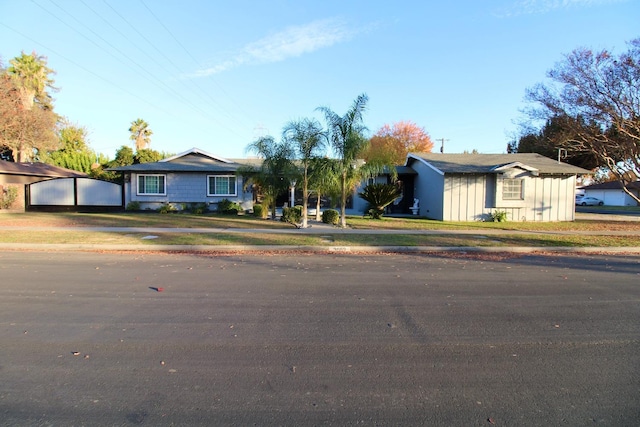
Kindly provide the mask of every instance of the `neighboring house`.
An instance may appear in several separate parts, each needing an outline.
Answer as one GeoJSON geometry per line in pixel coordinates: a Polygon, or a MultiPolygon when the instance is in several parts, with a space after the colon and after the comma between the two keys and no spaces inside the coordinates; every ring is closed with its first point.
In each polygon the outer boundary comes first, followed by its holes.
{"type": "MultiPolygon", "coordinates": [[[[411,208],[414,202],[414,182],[417,175],[416,171],[409,167],[403,166],[396,166],[396,179],[402,190],[402,195],[386,208],[386,214],[407,214],[411,212],[411,208]]],[[[366,185],[374,183],[381,183],[385,184],[392,183],[393,181],[390,173],[387,172],[375,178],[371,178],[364,182],[357,188],[350,204],[348,202],[347,211],[349,214],[360,215],[365,213],[369,205],[368,202],[358,196],[357,193],[361,192],[366,185]]]]}
{"type": "MultiPolygon", "coordinates": [[[[603,183],[580,187],[580,189],[585,196],[595,197],[603,201],[605,205],[614,206],[638,206],[638,203],[628,194],[623,189],[622,184],[618,181],[612,181],[603,183]]],[[[640,196],[640,180],[627,185],[627,189],[637,196],[640,196]]]]}
{"type": "Polygon", "coordinates": [[[43,163],[33,162],[35,163],[25,162],[12,162],[0,160],[0,191],[4,191],[4,187],[13,186],[18,189],[18,196],[16,202],[12,205],[12,209],[24,210],[25,206],[25,185],[37,182],[59,178],[79,178],[88,176],[84,173],[59,167],[43,163]]]}
{"type": "Polygon", "coordinates": [[[405,166],[417,172],[413,181],[412,197],[418,199],[419,215],[432,219],[450,221],[470,221],[487,220],[495,211],[505,211],[509,221],[571,221],[575,219],[575,204],[576,180],[577,174],[590,174],[587,170],[553,160],[537,154],[453,154],[409,153],[405,166]]]}
{"type": "Polygon", "coordinates": [[[164,204],[170,204],[177,209],[181,209],[183,204],[200,203],[206,203],[211,210],[215,210],[219,202],[224,199],[239,203],[246,211],[253,208],[253,193],[249,191],[243,191],[243,177],[237,174],[237,170],[245,164],[237,161],[221,158],[196,148],[193,148],[184,152],[158,162],[137,164],[112,168],[110,170],[124,173],[124,192],[125,206],[132,202],[137,202],[143,210],[156,210],[164,204]]]}

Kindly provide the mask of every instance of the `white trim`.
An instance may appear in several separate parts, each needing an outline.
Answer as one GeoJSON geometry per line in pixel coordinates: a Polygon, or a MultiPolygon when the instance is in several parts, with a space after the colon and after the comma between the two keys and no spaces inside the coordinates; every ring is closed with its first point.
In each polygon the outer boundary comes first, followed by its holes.
{"type": "MultiPolygon", "coordinates": [[[[215,197],[234,196],[238,196],[238,179],[236,175],[227,174],[223,175],[207,175],[207,197],[215,197]],[[216,194],[211,192],[211,177],[216,178],[234,178],[235,182],[234,181],[234,186],[235,192],[227,194],[216,194]]],[[[213,188],[215,192],[215,178],[213,188]]]]}
{"type": "Polygon", "coordinates": [[[510,178],[502,177],[502,184],[501,199],[506,202],[521,201],[525,199],[525,182],[524,178],[510,178]],[[505,187],[507,182],[517,183],[519,188],[519,195],[516,197],[508,197],[510,198],[505,197],[505,187]]]}
{"type": "Polygon", "coordinates": [[[496,166],[490,170],[497,172],[501,172],[508,169],[519,168],[523,169],[529,172],[534,176],[538,176],[539,171],[540,170],[524,164],[520,162],[514,162],[500,166],[496,166]]]}
{"type": "Polygon", "coordinates": [[[445,173],[434,166],[419,156],[414,155],[410,153],[408,153],[407,158],[407,162],[406,160],[405,166],[409,166],[409,158],[419,161],[425,165],[433,170],[440,175],[444,176],[446,174],[445,173]]]}
{"type": "Polygon", "coordinates": [[[139,174],[135,174],[135,183],[136,195],[143,196],[167,196],[167,179],[166,174],[149,174],[141,173],[139,174]],[[164,180],[163,184],[164,192],[160,193],[142,193],[138,190],[140,190],[139,181],[140,177],[162,177],[164,180]]]}
{"type": "Polygon", "coordinates": [[[160,160],[159,162],[166,162],[174,160],[185,156],[191,154],[199,154],[221,162],[226,163],[235,163],[219,156],[216,156],[203,150],[194,147],[188,150],[181,153],[175,155],[171,157],[160,160]]]}

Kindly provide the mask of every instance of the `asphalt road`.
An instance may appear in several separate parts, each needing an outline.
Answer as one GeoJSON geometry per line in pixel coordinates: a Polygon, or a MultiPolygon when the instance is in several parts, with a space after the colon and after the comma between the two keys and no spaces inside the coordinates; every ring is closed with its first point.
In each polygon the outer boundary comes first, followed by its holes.
{"type": "Polygon", "coordinates": [[[220,256],[189,254],[0,252],[0,426],[108,425],[436,425],[459,426],[595,425],[636,426],[640,417],[640,260],[638,256],[444,255],[254,255],[220,256]]]}

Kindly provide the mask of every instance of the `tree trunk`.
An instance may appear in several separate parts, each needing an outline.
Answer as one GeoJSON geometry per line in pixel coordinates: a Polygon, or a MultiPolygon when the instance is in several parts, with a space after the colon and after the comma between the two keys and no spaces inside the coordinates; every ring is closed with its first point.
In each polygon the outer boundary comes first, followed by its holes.
{"type": "Polygon", "coordinates": [[[303,185],[303,204],[302,219],[302,223],[301,228],[307,228],[308,224],[308,217],[307,213],[308,207],[308,184],[307,171],[306,166],[304,170],[303,185]]]}
{"type": "Polygon", "coordinates": [[[346,192],[346,171],[342,172],[341,189],[341,228],[346,228],[346,201],[347,197],[346,192]]]}
{"type": "Polygon", "coordinates": [[[320,210],[321,206],[321,202],[320,197],[321,199],[321,193],[317,191],[316,213],[316,221],[321,221],[321,215],[320,210]]]}

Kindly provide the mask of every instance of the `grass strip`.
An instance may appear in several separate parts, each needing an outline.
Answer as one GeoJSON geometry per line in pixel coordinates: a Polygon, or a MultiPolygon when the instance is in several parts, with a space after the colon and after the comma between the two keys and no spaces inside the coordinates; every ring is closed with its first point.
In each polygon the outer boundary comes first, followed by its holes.
{"type": "Polygon", "coordinates": [[[112,244],[150,246],[159,245],[210,245],[214,246],[245,245],[342,246],[463,246],[496,247],[505,246],[548,247],[640,247],[640,237],[636,236],[563,235],[549,234],[533,234],[477,235],[439,235],[389,234],[329,234],[321,235],[261,233],[162,233],[151,235],[140,233],[67,231],[52,231],[45,233],[34,231],[0,231],[0,243],[52,244],[112,244]]]}

